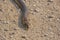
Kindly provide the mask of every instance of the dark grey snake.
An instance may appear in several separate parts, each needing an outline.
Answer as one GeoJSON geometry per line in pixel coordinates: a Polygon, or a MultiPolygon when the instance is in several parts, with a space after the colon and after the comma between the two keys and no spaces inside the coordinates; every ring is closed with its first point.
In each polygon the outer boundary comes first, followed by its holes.
{"type": "Polygon", "coordinates": [[[21,10],[22,11],[21,18],[21,23],[25,29],[26,29],[30,28],[28,26],[28,22],[26,17],[27,9],[27,8],[24,2],[22,1],[24,0],[14,0],[15,2],[21,10]]]}

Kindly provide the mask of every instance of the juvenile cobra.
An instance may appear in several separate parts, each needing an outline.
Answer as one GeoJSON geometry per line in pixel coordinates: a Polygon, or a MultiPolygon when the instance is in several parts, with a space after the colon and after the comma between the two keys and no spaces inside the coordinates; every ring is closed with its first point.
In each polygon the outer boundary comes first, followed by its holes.
{"type": "Polygon", "coordinates": [[[27,8],[24,2],[22,1],[24,0],[14,0],[15,2],[21,10],[22,11],[21,18],[21,24],[23,25],[24,29],[28,29],[29,27],[28,26],[28,22],[26,17],[27,9],[27,8]]]}

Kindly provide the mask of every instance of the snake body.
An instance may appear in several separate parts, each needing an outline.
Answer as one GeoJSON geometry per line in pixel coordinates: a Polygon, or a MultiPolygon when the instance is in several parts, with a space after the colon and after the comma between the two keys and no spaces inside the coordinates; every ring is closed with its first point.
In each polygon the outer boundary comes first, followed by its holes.
{"type": "Polygon", "coordinates": [[[28,29],[29,27],[28,26],[27,17],[26,19],[27,8],[24,2],[22,1],[24,0],[14,0],[15,2],[21,10],[22,11],[21,18],[21,24],[23,25],[24,29],[28,29]]]}

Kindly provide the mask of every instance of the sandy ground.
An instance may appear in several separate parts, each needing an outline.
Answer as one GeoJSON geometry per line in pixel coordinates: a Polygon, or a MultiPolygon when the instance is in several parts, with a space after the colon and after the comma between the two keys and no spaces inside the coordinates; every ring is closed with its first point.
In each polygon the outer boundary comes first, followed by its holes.
{"type": "Polygon", "coordinates": [[[27,16],[29,23],[29,29],[27,30],[23,30],[25,29],[21,28],[21,25],[19,28],[18,23],[18,19],[20,14],[21,14],[17,5],[16,7],[13,2],[10,0],[0,0],[0,40],[60,40],[60,0],[24,0],[25,3],[28,9],[29,13],[28,14],[28,18],[27,16]]]}

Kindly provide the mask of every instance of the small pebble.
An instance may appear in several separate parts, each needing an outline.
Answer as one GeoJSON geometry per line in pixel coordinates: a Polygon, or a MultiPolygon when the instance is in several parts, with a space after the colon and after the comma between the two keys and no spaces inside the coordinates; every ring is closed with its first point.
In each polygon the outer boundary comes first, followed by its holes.
{"type": "Polygon", "coordinates": [[[14,35],[16,33],[12,32],[14,33],[9,33],[9,35],[14,35]]]}
{"type": "Polygon", "coordinates": [[[0,9],[1,13],[2,11],[2,9],[0,9]]]}
{"type": "Polygon", "coordinates": [[[9,9],[12,11],[13,11],[13,9],[9,9]]]}
{"type": "Polygon", "coordinates": [[[40,10],[36,9],[35,8],[34,12],[38,12],[40,10]]]}
{"type": "Polygon", "coordinates": [[[54,18],[52,16],[48,16],[48,18],[54,18]]]}
{"type": "Polygon", "coordinates": [[[9,31],[6,29],[4,29],[4,31],[9,31]]]}
{"type": "Polygon", "coordinates": [[[53,2],[53,0],[49,0],[46,2],[53,2]]]}
{"type": "Polygon", "coordinates": [[[22,38],[25,38],[25,36],[22,36],[22,38]]]}
{"type": "Polygon", "coordinates": [[[13,30],[17,30],[15,27],[13,30]]]}

